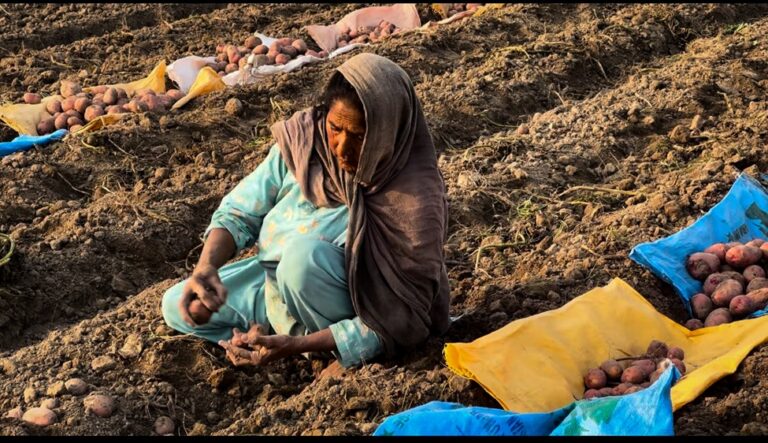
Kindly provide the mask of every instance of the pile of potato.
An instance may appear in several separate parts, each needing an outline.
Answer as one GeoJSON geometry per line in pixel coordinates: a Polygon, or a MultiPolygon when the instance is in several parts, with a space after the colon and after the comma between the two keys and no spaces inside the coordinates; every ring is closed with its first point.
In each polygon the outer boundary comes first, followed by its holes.
{"type": "Polygon", "coordinates": [[[259,38],[254,36],[249,36],[244,41],[242,45],[238,46],[230,44],[219,44],[216,48],[216,61],[210,66],[221,76],[237,71],[246,64],[250,54],[257,54],[256,48],[264,46],[259,38]]]}
{"type": "Polygon", "coordinates": [[[320,58],[324,58],[328,55],[327,51],[321,51],[319,52],[309,49],[305,41],[301,39],[284,38],[280,38],[272,42],[269,46],[261,44],[254,48],[253,53],[248,59],[247,63],[252,67],[258,68],[259,66],[270,65],[283,65],[296,58],[302,55],[309,55],[320,58]]]}
{"type": "Polygon", "coordinates": [[[737,242],[713,244],[702,252],[692,254],[687,258],[686,267],[692,277],[703,282],[703,292],[694,295],[691,299],[691,305],[694,317],[686,322],[685,326],[692,330],[726,323],[748,316],[754,312],[765,308],[768,303],[768,282],[764,265],[768,256],[768,243],[761,239],[754,239],[744,244],[737,242]]]}
{"type": "Polygon", "coordinates": [[[382,20],[378,26],[362,26],[355,29],[351,29],[345,25],[337,39],[337,47],[343,47],[349,44],[360,43],[375,43],[397,33],[402,31],[389,21],[382,20]]]}
{"type": "Polygon", "coordinates": [[[661,341],[652,340],[644,355],[620,361],[612,359],[607,360],[598,367],[590,369],[584,377],[584,384],[586,389],[583,396],[584,399],[631,394],[646,388],[656,381],[667,368],[673,364],[677,367],[681,374],[685,374],[684,351],[678,347],[669,347],[661,341]]]}
{"type": "MultiPolygon", "coordinates": [[[[108,114],[152,112],[166,112],[177,101],[185,95],[178,90],[172,89],[163,94],[157,94],[151,89],[142,89],[135,91],[133,97],[129,97],[126,91],[121,88],[99,86],[92,88],[91,93],[84,92],[78,83],[62,80],[60,92],[63,100],[51,100],[46,103],[46,110],[51,116],[43,119],[38,123],[37,128],[38,135],[43,135],[51,133],[59,129],[67,129],[72,132],[79,130],[87,123],[103,115],[108,114]]],[[[24,103],[35,104],[41,102],[41,98],[38,94],[28,93],[24,95],[24,103]]]]}
{"type": "Polygon", "coordinates": [[[484,5],[481,3],[466,3],[468,4],[460,3],[456,3],[454,4],[449,4],[447,12],[447,17],[450,17],[458,13],[466,11],[473,11],[484,5]]]}

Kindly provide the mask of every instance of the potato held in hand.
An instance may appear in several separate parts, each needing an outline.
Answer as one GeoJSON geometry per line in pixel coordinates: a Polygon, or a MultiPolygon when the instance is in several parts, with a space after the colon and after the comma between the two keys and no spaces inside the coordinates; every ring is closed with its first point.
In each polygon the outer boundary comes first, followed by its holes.
{"type": "Polygon", "coordinates": [[[194,322],[198,325],[206,324],[210,319],[212,313],[200,300],[196,298],[190,302],[189,307],[189,312],[190,316],[194,322]]]}
{"type": "Polygon", "coordinates": [[[710,274],[719,272],[720,262],[716,255],[707,253],[699,252],[701,253],[694,253],[688,258],[686,266],[689,273],[692,277],[703,282],[710,274]]]}

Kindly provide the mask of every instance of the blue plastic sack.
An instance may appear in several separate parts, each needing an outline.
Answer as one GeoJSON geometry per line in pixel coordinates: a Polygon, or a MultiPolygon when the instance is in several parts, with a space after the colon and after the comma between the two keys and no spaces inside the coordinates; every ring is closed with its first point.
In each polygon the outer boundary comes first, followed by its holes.
{"type": "Polygon", "coordinates": [[[542,413],[518,413],[483,407],[466,407],[457,403],[434,401],[389,417],[376,429],[373,436],[535,436],[558,435],[600,435],[623,436],[627,435],[658,436],[674,435],[673,414],[670,393],[671,387],[681,375],[675,366],[670,366],[655,383],[648,388],[629,395],[605,397],[578,401],[558,410],[542,413]]]}
{"type": "Polygon", "coordinates": [[[35,145],[44,145],[61,139],[68,133],[67,129],[60,129],[52,133],[41,136],[21,135],[9,142],[0,142],[0,157],[27,150],[31,148],[35,145]]]}
{"type": "MultiPolygon", "coordinates": [[[[683,301],[688,313],[692,316],[690,298],[694,295],[703,291],[702,283],[689,275],[686,268],[686,260],[690,254],[702,251],[714,243],[736,241],[745,242],[757,238],[768,239],[768,193],[763,186],[750,176],[742,172],[724,198],[709,211],[691,225],[673,235],[651,242],[639,244],[631,250],[629,257],[636,262],[649,269],[658,277],[671,285],[683,301]]],[[[748,316],[755,317],[764,315],[768,312],[765,308],[748,316]]]]}

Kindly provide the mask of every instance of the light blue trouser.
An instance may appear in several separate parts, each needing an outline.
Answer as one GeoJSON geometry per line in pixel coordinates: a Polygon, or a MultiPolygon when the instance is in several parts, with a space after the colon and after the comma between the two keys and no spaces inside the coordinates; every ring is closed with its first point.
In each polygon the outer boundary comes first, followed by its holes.
{"type": "Polygon", "coordinates": [[[162,302],[162,314],[167,324],[177,331],[195,335],[215,343],[221,340],[228,340],[233,336],[232,328],[236,327],[243,331],[247,331],[250,320],[270,327],[270,333],[302,335],[322,330],[339,321],[355,317],[347,285],[344,249],[328,242],[318,240],[298,239],[287,243],[283,249],[282,257],[275,268],[274,262],[259,263],[256,256],[223,266],[219,271],[222,282],[228,291],[226,303],[220,310],[212,315],[208,323],[194,327],[187,326],[179,314],[178,304],[185,281],[176,284],[164,294],[162,302]]]}

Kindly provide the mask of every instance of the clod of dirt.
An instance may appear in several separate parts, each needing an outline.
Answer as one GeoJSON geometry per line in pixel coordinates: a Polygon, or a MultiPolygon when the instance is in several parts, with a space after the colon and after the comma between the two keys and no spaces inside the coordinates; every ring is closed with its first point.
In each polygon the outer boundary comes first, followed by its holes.
{"type": "Polygon", "coordinates": [[[113,290],[117,293],[125,296],[133,294],[136,290],[135,285],[131,282],[124,276],[119,273],[114,275],[111,282],[111,286],[113,290]]]}
{"type": "Polygon", "coordinates": [[[55,398],[49,398],[42,401],[40,406],[43,408],[52,409],[56,409],[59,405],[59,400],[55,398]]]}
{"type": "Polygon", "coordinates": [[[99,372],[107,371],[115,368],[117,364],[115,360],[108,356],[100,356],[92,360],[91,367],[94,371],[99,372]]]}
{"type": "Polygon", "coordinates": [[[57,397],[66,393],[66,388],[64,382],[59,381],[54,383],[47,388],[46,395],[52,397],[57,397]]]}
{"type": "Polygon", "coordinates": [[[375,404],[375,400],[363,397],[351,397],[347,402],[345,408],[346,411],[351,412],[368,409],[370,407],[375,404]]]}
{"type": "Polygon", "coordinates": [[[45,408],[39,407],[37,408],[32,408],[26,411],[22,416],[22,420],[30,424],[43,427],[48,426],[56,422],[56,415],[52,410],[45,408]]]}
{"type": "Polygon", "coordinates": [[[84,404],[86,412],[91,412],[99,417],[105,418],[111,416],[115,409],[115,401],[109,396],[97,394],[92,394],[84,399],[84,404]]]}
{"type": "Polygon", "coordinates": [[[175,425],[173,421],[170,417],[164,416],[160,416],[155,420],[153,428],[155,432],[159,435],[172,435],[175,429],[175,425]]]}
{"type": "Polygon", "coordinates": [[[23,413],[22,409],[19,407],[17,407],[12,409],[7,412],[6,417],[16,419],[22,419],[23,413]]]}
{"type": "Polygon", "coordinates": [[[239,99],[235,98],[231,98],[226,102],[225,107],[225,112],[230,115],[235,116],[240,114],[243,110],[243,104],[239,99]]]}
{"type": "Polygon", "coordinates": [[[130,334],[127,338],[122,348],[118,351],[121,356],[125,358],[130,359],[134,358],[140,355],[143,349],[143,343],[140,336],[136,334],[130,334]]]}
{"type": "Polygon", "coordinates": [[[222,390],[226,388],[230,385],[236,380],[235,373],[229,368],[222,368],[212,371],[208,377],[208,381],[212,387],[217,389],[222,390]]]}
{"type": "Polygon", "coordinates": [[[33,402],[37,397],[37,392],[34,387],[30,386],[24,389],[23,396],[25,403],[29,404],[33,402]]]}
{"type": "Polygon", "coordinates": [[[78,378],[74,378],[65,382],[65,387],[70,394],[75,395],[80,395],[84,394],[87,390],[87,384],[82,380],[78,378]]]}

